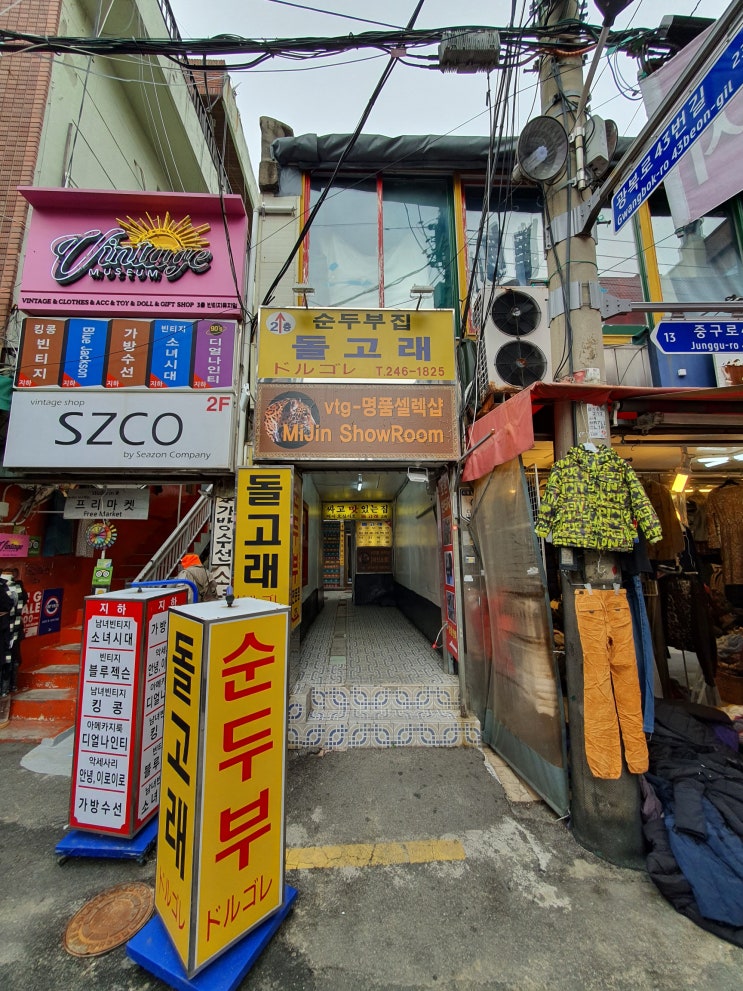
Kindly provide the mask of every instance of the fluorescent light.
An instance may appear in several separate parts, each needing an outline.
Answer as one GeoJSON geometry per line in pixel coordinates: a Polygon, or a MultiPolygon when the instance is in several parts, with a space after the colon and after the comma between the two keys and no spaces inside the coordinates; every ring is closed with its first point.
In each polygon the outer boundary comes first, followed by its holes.
{"type": "Polygon", "coordinates": [[[726,463],[731,459],[727,456],[720,456],[718,457],[708,457],[697,459],[708,468],[719,466],[726,463]]]}
{"type": "Polygon", "coordinates": [[[690,476],[688,468],[678,468],[671,487],[671,491],[674,493],[682,493],[685,489],[690,476]]]}

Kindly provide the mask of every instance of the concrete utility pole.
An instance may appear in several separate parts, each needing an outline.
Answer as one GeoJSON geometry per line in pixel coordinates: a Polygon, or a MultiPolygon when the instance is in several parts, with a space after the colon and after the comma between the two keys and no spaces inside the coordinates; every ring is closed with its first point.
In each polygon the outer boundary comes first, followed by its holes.
{"type": "MultiPolygon", "coordinates": [[[[551,312],[564,308],[551,322],[553,365],[557,368],[567,350],[568,357],[560,376],[593,368],[588,377],[605,382],[605,370],[601,314],[590,305],[589,284],[597,282],[596,247],[592,237],[577,236],[571,212],[590,195],[590,189],[579,190],[575,182],[577,174],[576,147],[580,148],[585,120],[575,120],[575,109],[584,106],[582,56],[543,56],[540,69],[542,115],[555,117],[573,137],[569,146],[567,171],[543,188],[554,248],[547,253],[551,312]]],[[[577,572],[561,572],[566,660],[571,780],[571,819],[574,836],[582,845],[615,864],[639,866],[643,850],[637,778],[624,769],[619,781],[594,778],[586,762],[584,740],[583,659],[575,612],[573,582],[582,581],[606,585],[619,578],[613,572],[613,556],[585,550],[585,578],[577,578],[577,572]]],[[[561,458],[572,445],[587,442],[610,443],[607,414],[589,418],[587,404],[560,403],[555,406],[555,458],[561,458]]],[[[577,0],[565,0],[543,5],[545,27],[578,18],[577,0]]],[[[572,36],[566,26],[566,39],[572,36]]]]}

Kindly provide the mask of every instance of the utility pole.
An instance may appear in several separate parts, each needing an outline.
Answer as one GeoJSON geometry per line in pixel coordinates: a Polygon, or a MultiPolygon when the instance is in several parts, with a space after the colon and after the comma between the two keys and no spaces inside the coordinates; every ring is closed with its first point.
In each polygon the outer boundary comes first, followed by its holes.
{"type": "MultiPolygon", "coordinates": [[[[551,331],[553,361],[557,365],[568,349],[562,375],[586,371],[588,380],[605,382],[602,322],[599,310],[591,306],[590,285],[597,282],[596,247],[592,236],[578,236],[572,211],[590,196],[590,189],[579,189],[578,172],[582,162],[585,116],[582,110],[585,103],[582,56],[544,55],[540,65],[541,114],[558,119],[570,136],[566,172],[543,188],[552,247],[548,252],[548,274],[552,314],[551,331]]],[[[594,778],[586,762],[584,738],[583,658],[574,605],[575,572],[561,570],[570,744],[571,800],[571,828],[577,840],[585,847],[612,862],[624,866],[638,866],[643,858],[638,779],[624,768],[619,781],[594,778]]],[[[555,405],[555,459],[563,457],[572,445],[589,442],[610,444],[608,416],[585,404],[562,403],[555,405]]],[[[620,580],[611,555],[585,550],[585,573],[578,581],[603,585],[620,580]]],[[[543,3],[543,27],[578,20],[578,0],[543,3]]],[[[605,28],[613,22],[613,16],[596,0],[605,15],[605,28]]],[[[571,39],[572,24],[566,23],[566,40],[571,39]]],[[[629,4],[618,1],[618,11],[629,4]]]]}

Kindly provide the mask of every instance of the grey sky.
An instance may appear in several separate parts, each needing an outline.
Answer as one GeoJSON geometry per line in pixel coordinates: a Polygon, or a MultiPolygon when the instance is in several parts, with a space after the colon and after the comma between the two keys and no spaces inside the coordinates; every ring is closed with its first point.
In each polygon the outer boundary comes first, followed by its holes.
{"type": "MultiPolygon", "coordinates": [[[[372,51],[359,51],[305,63],[278,58],[252,70],[231,74],[254,169],[258,166],[260,150],[258,119],[263,114],[281,119],[299,133],[346,133],[353,130],[389,58],[372,51]]],[[[365,133],[487,134],[490,129],[487,74],[460,75],[397,64],[365,126],[365,133]]],[[[224,33],[254,38],[336,36],[376,29],[373,24],[306,10],[269,0],[169,0],[184,38],[209,37],[224,33]]],[[[426,0],[416,22],[416,28],[465,25],[506,26],[511,12],[508,0],[426,0]]],[[[618,122],[620,134],[636,134],[646,120],[642,102],[633,102],[620,94],[604,58],[597,74],[591,109],[618,122]]],[[[716,17],[729,6],[722,0],[676,0],[671,4],[637,0],[617,20],[617,26],[657,27],[664,12],[716,17]]],[[[298,3],[401,26],[410,19],[416,0],[297,0],[298,3]]],[[[516,98],[516,117],[522,123],[539,112],[536,73],[522,72],[516,98]]],[[[629,87],[636,87],[636,61],[619,57],[618,69],[629,87]]],[[[601,15],[590,0],[587,19],[600,25],[601,15]]],[[[489,78],[493,96],[498,86],[498,71],[489,78]]]]}

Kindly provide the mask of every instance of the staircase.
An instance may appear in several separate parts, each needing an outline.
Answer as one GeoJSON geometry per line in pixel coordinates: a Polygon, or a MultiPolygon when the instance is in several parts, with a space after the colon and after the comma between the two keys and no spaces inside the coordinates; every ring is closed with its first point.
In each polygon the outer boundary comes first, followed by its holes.
{"type": "Polygon", "coordinates": [[[298,684],[290,694],[288,713],[288,745],[290,749],[348,750],[358,748],[479,746],[481,741],[479,721],[473,717],[461,717],[458,685],[395,685],[386,686],[332,685],[302,687],[298,684]]]}
{"type": "Polygon", "coordinates": [[[10,696],[10,721],[0,727],[0,742],[35,742],[54,737],[74,724],[77,698],[82,636],[82,617],[78,625],[62,628],[60,643],[43,647],[33,669],[22,663],[18,673],[18,691],[10,696]]]}
{"type": "Polygon", "coordinates": [[[298,669],[291,674],[288,711],[288,745],[290,749],[345,750],[359,748],[480,746],[481,737],[478,719],[461,715],[458,677],[445,673],[437,656],[404,616],[395,609],[372,607],[355,608],[347,595],[331,595],[303,641],[298,669]]]}

